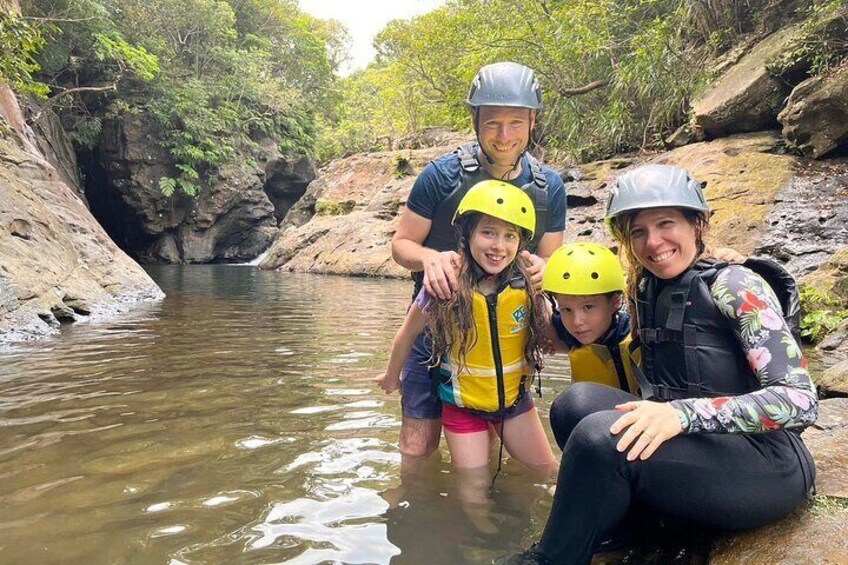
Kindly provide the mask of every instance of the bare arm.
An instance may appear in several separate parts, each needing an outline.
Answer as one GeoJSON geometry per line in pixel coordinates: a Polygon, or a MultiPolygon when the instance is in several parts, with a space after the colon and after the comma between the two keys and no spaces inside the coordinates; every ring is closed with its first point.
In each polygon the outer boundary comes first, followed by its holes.
{"type": "Polygon", "coordinates": [[[380,388],[384,390],[387,394],[399,389],[401,372],[406,360],[409,355],[417,335],[423,331],[425,324],[424,314],[417,304],[413,303],[408,312],[401,327],[398,331],[393,341],[388,364],[386,372],[378,376],[375,380],[380,388]]]}
{"type": "Polygon", "coordinates": [[[560,339],[554,326],[553,316],[554,312],[553,307],[547,298],[543,298],[544,302],[544,320],[542,326],[542,333],[541,337],[543,344],[543,350],[545,354],[550,355],[557,353],[567,353],[571,348],[560,339]]]}
{"type": "Polygon", "coordinates": [[[547,260],[553,253],[557,249],[563,244],[564,238],[564,232],[560,231],[561,232],[548,232],[543,235],[539,242],[536,252],[537,256],[541,257],[542,259],[547,260]]]}
{"type": "Polygon", "coordinates": [[[430,294],[441,299],[448,299],[458,284],[456,273],[461,263],[460,256],[454,251],[441,252],[424,247],[423,243],[429,233],[432,225],[432,221],[406,208],[403,214],[396,232],[392,240],[392,256],[396,263],[412,271],[424,271],[424,286],[430,294]]]}

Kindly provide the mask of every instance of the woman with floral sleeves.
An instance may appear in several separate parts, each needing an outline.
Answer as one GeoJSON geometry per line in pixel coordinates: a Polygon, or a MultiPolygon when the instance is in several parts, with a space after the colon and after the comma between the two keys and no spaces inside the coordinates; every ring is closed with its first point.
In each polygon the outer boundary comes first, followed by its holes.
{"type": "Polygon", "coordinates": [[[641,350],[640,399],[620,390],[591,383],[576,383],[556,399],[551,409],[551,422],[557,436],[565,439],[555,498],[542,539],[530,549],[499,561],[508,564],[535,563],[586,564],[632,507],[645,508],[667,518],[728,530],[758,527],[785,517],[804,500],[813,487],[815,472],[813,460],[800,438],[800,430],[816,421],[818,406],[816,392],[799,347],[782,314],[781,305],[767,281],[745,266],[706,260],[704,240],[710,213],[699,184],[682,168],[648,164],[620,177],[608,203],[607,222],[629,265],[629,288],[641,350]]]}

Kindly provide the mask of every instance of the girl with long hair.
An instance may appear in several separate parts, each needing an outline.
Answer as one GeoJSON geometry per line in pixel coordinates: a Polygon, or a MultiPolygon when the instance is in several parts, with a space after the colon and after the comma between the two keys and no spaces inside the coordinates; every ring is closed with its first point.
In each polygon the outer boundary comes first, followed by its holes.
{"type": "Polygon", "coordinates": [[[460,202],[454,221],[461,235],[458,252],[462,259],[459,289],[447,300],[436,299],[422,290],[411,307],[394,340],[386,373],[378,378],[378,385],[388,393],[399,389],[401,371],[416,336],[423,330],[432,344],[431,373],[433,388],[443,405],[443,426],[453,465],[475,486],[485,485],[491,453],[490,431],[497,434],[512,457],[532,468],[548,472],[556,462],[529,391],[535,374],[541,367],[542,355],[540,326],[544,319],[544,308],[518,255],[532,238],[535,227],[535,210],[530,197],[518,187],[501,181],[487,180],[472,186],[460,202]]]}

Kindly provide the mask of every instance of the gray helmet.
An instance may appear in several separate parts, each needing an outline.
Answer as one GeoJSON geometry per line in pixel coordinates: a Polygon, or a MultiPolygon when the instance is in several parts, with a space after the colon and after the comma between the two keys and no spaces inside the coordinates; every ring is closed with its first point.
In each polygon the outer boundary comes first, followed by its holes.
{"type": "Polygon", "coordinates": [[[671,207],[694,210],[709,215],[710,211],[699,182],[691,177],[688,171],[680,167],[664,165],[646,165],[637,168],[630,172],[618,177],[616,186],[611,190],[606,215],[607,222],[624,213],[648,208],[671,207]]]}
{"type": "Polygon", "coordinates": [[[511,62],[500,62],[483,67],[478,73],[472,83],[467,102],[469,107],[476,109],[482,106],[515,107],[536,110],[542,108],[542,99],[541,88],[533,70],[525,66],[511,62]]]}

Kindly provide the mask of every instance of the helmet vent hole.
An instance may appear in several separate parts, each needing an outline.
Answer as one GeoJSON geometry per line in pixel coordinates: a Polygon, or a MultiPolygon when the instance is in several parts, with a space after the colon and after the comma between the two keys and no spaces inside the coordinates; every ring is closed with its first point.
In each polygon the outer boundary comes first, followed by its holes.
{"type": "Polygon", "coordinates": [[[592,272],[591,274],[591,278],[595,280],[596,280],[599,278],[599,274],[596,272],[592,272]]]}
{"type": "Polygon", "coordinates": [[[524,213],[522,214],[527,213],[527,211],[526,207],[521,207],[521,212],[524,213]]]}
{"type": "Polygon", "coordinates": [[[497,201],[498,204],[503,204],[504,202],[503,198],[498,198],[497,201]]]}
{"type": "Polygon", "coordinates": [[[566,280],[570,279],[570,273],[568,272],[564,272],[562,276],[563,279],[566,280]]]}
{"type": "Polygon", "coordinates": [[[594,251],[590,250],[588,250],[588,252],[589,254],[594,256],[595,255],[594,251]]]}
{"type": "Polygon", "coordinates": [[[573,253],[573,251],[570,251],[566,254],[569,256],[571,256],[573,253]]]}

